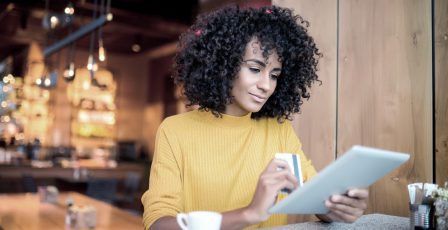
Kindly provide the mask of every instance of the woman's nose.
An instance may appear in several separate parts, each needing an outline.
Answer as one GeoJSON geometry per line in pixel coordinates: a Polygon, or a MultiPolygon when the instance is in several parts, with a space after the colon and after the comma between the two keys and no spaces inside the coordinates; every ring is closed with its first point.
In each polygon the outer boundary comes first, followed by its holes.
{"type": "Polygon", "coordinates": [[[269,75],[265,75],[259,79],[257,83],[257,86],[258,88],[263,90],[264,91],[269,91],[272,86],[271,85],[270,77],[269,75]]]}

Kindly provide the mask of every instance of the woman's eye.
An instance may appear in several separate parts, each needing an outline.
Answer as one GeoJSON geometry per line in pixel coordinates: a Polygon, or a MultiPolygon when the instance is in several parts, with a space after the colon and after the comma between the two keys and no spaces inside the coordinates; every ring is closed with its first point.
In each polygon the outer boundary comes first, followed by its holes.
{"type": "Polygon", "coordinates": [[[277,80],[279,77],[279,75],[271,75],[271,77],[273,80],[277,80]]]}
{"type": "Polygon", "coordinates": [[[260,72],[260,69],[251,67],[249,69],[251,72],[258,73],[260,72]]]}

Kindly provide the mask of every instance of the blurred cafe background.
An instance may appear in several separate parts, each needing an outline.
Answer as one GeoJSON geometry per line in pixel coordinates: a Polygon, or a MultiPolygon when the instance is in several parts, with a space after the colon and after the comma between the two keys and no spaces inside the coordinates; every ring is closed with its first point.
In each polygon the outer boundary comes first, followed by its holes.
{"type": "MultiPolygon", "coordinates": [[[[142,194],[148,187],[149,173],[157,127],[165,117],[186,111],[183,100],[171,79],[171,66],[180,34],[188,29],[199,12],[209,10],[230,2],[189,0],[175,1],[112,0],[17,0],[17,1],[0,1],[0,195],[7,195],[0,200],[0,207],[12,200],[9,195],[20,194],[39,194],[39,198],[56,188],[61,197],[70,197],[66,192],[77,192],[71,197],[82,195],[99,200],[139,217],[143,210],[140,200],[142,194]]],[[[250,1],[253,6],[271,5],[271,1],[250,1]]],[[[8,211],[0,209],[0,227],[8,211]]],[[[95,203],[88,199],[86,203],[95,203]]],[[[126,230],[130,226],[121,226],[126,230]]]]}
{"type": "Polygon", "coordinates": [[[164,117],[178,113],[183,107],[170,78],[170,68],[179,35],[186,30],[198,12],[198,0],[180,0],[174,5],[169,1],[120,0],[38,0],[24,1],[1,1],[0,7],[0,193],[36,193],[39,186],[54,185],[60,192],[75,191],[104,201],[138,215],[143,211],[139,200],[148,183],[149,171],[156,127],[164,117]]]}
{"type": "MultiPolygon", "coordinates": [[[[184,100],[170,78],[172,61],[179,35],[188,29],[198,13],[205,12],[231,2],[244,6],[279,5],[293,9],[311,23],[309,29],[323,55],[319,65],[319,76],[323,83],[313,86],[311,99],[303,104],[303,112],[295,117],[293,125],[302,141],[304,150],[310,157],[319,171],[353,145],[358,144],[411,153],[411,160],[370,188],[369,213],[383,213],[400,216],[408,216],[407,184],[419,182],[443,183],[448,180],[448,76],[448,1],[392,0],[341,1],[309,0],[190,0],[168,1],[130,0],[18,0],[0,2],[0,226],[5,225],[2,209],[6,201],[15,202],[13,196],[21,194],[35,194],[45,186],[54,186],[63,198],[80,197],[90,203],[105,201],[108,209],[124,211],[139,218],[142,212],[140,197],[148,186],[149,173],[157,127],[165,117],[186,111],[184,100]]],[[[116,224],[125,230],[132,227],[116,224]]]]}

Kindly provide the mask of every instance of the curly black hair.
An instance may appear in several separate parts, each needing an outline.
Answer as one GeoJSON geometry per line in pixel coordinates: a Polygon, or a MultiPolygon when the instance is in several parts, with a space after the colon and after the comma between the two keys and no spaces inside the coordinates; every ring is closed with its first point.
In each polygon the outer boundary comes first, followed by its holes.
{"type": "Polygon", "coordinates": [[[244,52],[247,44],[255,37],[260,43],[266,59],[272,50],[276,51],[282,64],[282,70],[274,92],[260,111],[252,114],[252,118],[275,117],[280,120],[291,119],[291,114],[299,112],[304,98],[308,99],[310,95],[309,91],[313,81],[319,81],[316,72],[320,54],[312,37],[308,35],[307,30],[309,23],[299,15],[294,15],[292,10],[275,6],[243,9],[237,6],[228,6],[219,10],[199,16],[195,24],[191,26],[189,30],[180,37],[179,46],[179,52],[175,55],[173,77],[176,84],[181,86],[182,90],[188,101],[187,106],[198,105],[200,109],[210,111],[218,117],[224,112],[227,105],[232,102],[231,88],[233,82],[241,66],[244,52]]]}

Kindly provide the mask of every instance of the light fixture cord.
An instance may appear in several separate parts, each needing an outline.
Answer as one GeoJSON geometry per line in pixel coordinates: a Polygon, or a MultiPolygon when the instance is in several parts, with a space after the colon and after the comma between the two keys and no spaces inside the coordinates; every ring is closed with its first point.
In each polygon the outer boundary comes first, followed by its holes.
{"type": "MultiPolygon", "coordinates": [[[[43,59],[44,65],[44,70],[43,75],[39,78],[43,81],[46,77],[46,76],[45,72],[49,73],[51,71],[48,71],[49,65],[49,61],[47,60],[51,57],[45,57],[44,55],[44,61],[43,59]]],[[[50,31],[47,31],[45,35],[44,43],[44,47],[47,47],[49,44],[51,30],[51,26],[50,28],[50,31]]],[[[45,17],[48,17],[49,15],[49,0],[45,0],[45,17]]]]}
{"type": "MultiPolygon", "coordinates": [[[[97,31],[93,31],[90,36],[89,53],[89,59],[91,56],[92,60],[92,63],[87,63],[92,65],[95,63],[95,58],[93,54],[94,47],[95,33],[97,31]]],[[[94,0],[94,6],[92,20],[95,20],[97,16],[97,0],[94,0]]],[[[94,78],[94,74],[93,65],[92,67],[90,70],[90,74],[92,79],[94,78]]]]}
{"type": "MultiPolygon", "coordinates": [[[[104,50],[103,35],[103,26],[100,26],[98,30],[98,41],[102,44],[100,44],[104,50]]],[[[104,12],[105,4],[104,0],[101,0],[100,12],[100,16],[104,16],[104,12]]]]}
{"type": "MultiPolygon", "coordinates": [[[[69,49],[66,61],[67,68],[73,61],[74,64],[75,56],[76,40],[72,42],[69,49]]],[[[71,34],[73,30],[73,22],[69,24],[69,26],[68,30],[69,34],[71,34]]]]}
{"type": "Polygon", "coordinates": [[[107,14],[110,13],[111,0],[107,0],[106,12],[107,14]]]}

